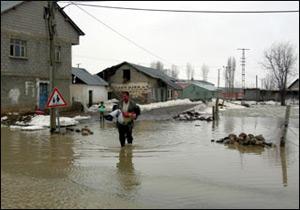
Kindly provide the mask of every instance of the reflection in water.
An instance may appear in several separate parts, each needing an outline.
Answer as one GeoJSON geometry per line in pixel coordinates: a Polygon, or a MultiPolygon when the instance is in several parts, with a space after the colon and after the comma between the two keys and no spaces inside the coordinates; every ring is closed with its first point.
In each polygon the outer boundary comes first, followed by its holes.
{"type": "Polygon", "coordinates": [[[60,171],[60,176],[67,176],[67,172],[72,168],[74,160],[73,141],[69,136],[62,136],[60,134],[56,135],[50,135],[50,143],[49,154],[50,152],[49,159],[49,168],[50,172],[53,171],[60,171]]]}
{"type": "Polygon", "coordinates": [[[14,131],[5,130],[5,132],[1,132],[1,163],[3,171],[10,173],[42,178],[57,178],[66,177],[70,169],[73,165],[74,156],[73,145],[73,141],[71,137],[67,135],[60,135],[56,134],[50,135],[48,131],[42,132],[22,133],[14,131]],[[36,137],[40,135],[38,140],[36,137]]]}
{"type": "Polygon", "coordinates": [[[105,121],[100,119],[100,128],[105,128],[105,121]]]}
{"type": "Polygon", "coordinates": [[[231,133],[233,132],[235,127],[235,123],[233,123],[233,119],[229,117],[225,117],[227,118],[223,118],[224,123],[223,127],[224,125],[224,133],[231,133]]]}
{"type": "Polygon", "coordinates": [[[141,184],[135,172],[134,165],[132,161],[133,156],[132,151],[132,146],[130,145],[126,145],[126,146],[120,149],[119,156],[119,162],[117,163],[118,175],[118,179],[120,183],[122,192],[123,192],[120,196],[124,197],[131,198],[136,194],[136,187],[141,184]]]}
{"type": "Polygon", "coordinates": [[[286,158],[285,147],[280,147],[280,155],[281,161],[282,171],[282,175],[283,185],[285,188],[288,184],[287,183],[287,171],[286,158]]]}
{"type": "Polygon", "coordinates": [[[235,149],[239,151],[241,153],[251,153],[255,154],[260,155],[265,151],[265,148],[261,146],[250,145],[246,146],[238,144],[227,144],[226,146],[230,149],[235,149]]]}
{"type": "Polygon", "coordinates": [[[212,121],[212,131],[214,131],[218,128],[219,122],[219,117],[218,115],[217,119],[212,121]]]}

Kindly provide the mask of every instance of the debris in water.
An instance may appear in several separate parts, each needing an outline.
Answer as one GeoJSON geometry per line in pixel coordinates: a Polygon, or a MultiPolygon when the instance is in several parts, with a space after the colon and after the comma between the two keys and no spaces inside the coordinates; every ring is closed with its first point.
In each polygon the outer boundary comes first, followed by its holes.
{"type": "MultiPolygon", "coordinates": [[[[273,147],[277,146],[275,144],[266,142],[262,134],[255,136],[252,134],[240,133],[239,136],[238,136],[234,134],[230,134],[222,139],[216,140],[217,143],[230,144],[234,144],[246,146],[250,145],[257,146],[265,147],[266,146],[273,147]]],[[[211,142],[213,142],[212,140],[211,142]]]]}

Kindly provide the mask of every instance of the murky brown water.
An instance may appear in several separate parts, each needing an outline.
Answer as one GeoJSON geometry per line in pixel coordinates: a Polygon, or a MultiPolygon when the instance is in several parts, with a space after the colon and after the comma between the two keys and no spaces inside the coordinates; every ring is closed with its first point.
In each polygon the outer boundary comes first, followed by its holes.
{"type": "Polygon", "coordinates": [[[218,123],[209,123],[202,121],[188,122],[166,121],[137,121],[134,133],[134,145],[121,150],[119,145],[117,131],[113,124],[107,124],[102,129],[98,123],[88,124],[95,135],[83,136],[77,133],[68,133],[64,135],[50,135],[48,131],[23,132],[1,127],[1,208],[299,208],[299,109],[293,107],[290,122],[290,127],[287,134],[287,143],[285,149],[275,148],[230,148],[221,144],[211,143],[211,139],[218,139],[230,133],[251,132],[255,134],[263,134],[269,142],[278,143],[279,126],[285,110],[280,107],[266,108],[260,107],[255,109],[229,110],[223,113],[218,123]]]}

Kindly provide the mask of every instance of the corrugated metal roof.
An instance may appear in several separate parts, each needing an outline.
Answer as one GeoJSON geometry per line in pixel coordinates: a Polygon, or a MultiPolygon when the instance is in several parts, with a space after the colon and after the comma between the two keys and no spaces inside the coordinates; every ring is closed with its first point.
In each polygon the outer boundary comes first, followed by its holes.
{"type": "Polygon", "coordinates": [[[1,13],[2,13],[20,4],[24,2],[25,1],[1,1],[1,13]]]}
{"type": "Polygon", "coordinates": [[[199,87],[206,89],[210,91],[215,91],[218,89],[216,87],[207,83],[201,82],[197,81],[199,82],[196,81],[194,81],[191,83],[199,87]]]}
{"type": "Polygon", "coordinates": [[[77,77],[81,80],[88,85],[105,86],[109,84],[98,76],[96,75],[91,75],[86,69],[80,68],[74,68],[73,66],[72,70],[72,74],[77,77]]]}

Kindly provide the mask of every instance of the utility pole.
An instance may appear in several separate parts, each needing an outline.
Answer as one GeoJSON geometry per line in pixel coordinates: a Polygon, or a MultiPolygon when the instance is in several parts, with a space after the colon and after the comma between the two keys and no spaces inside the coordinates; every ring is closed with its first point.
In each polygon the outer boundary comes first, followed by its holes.
{"type": "MultiPolygon", "coordinates": [[[[55,86],[54,84],[55,74],[55,31],[56,33],[55,28],[56,27],[55,20],[55,6],[56,2],[54,1],[48,1],[48,13],[47,18],[49,35],[50,47],[50,70],[49,74],[50,80],[50,92],[52,92],[55,86]]],[[[56,117],[54,108],[50,108],[50,132],[53,133],[56,129],[56,117]]]]}
{"type": "Polygon", "coordinates": [[[220,81],[220,69],[218,69],[218,86],[217,86],[219,90],[219,86],[220,84],[219,85],[220,81]]]}
{"type": "Polygon", "coordinates": [[[258,97],[258,77],[256,74],[256,103],[257,105],[258,97]]]}
{"type": "Polygon", "coordinates": [[[249,50],[251,49],[241,48],[236,49],[238,50],[242,50],[241,67],[242,65],[242,88],[245,89],[245,58],[246,60],[245,55],[245,50],[249,50]]]}
{"type": "Polygon", "coordinates": [[[216,105],[216,112],[218,116],[219,107],[218,109],[219,101],[219,89],[220,75],[220,69],[218,69],[218,84],[217,89],[216,93],[217,91],[216,105]]]}

